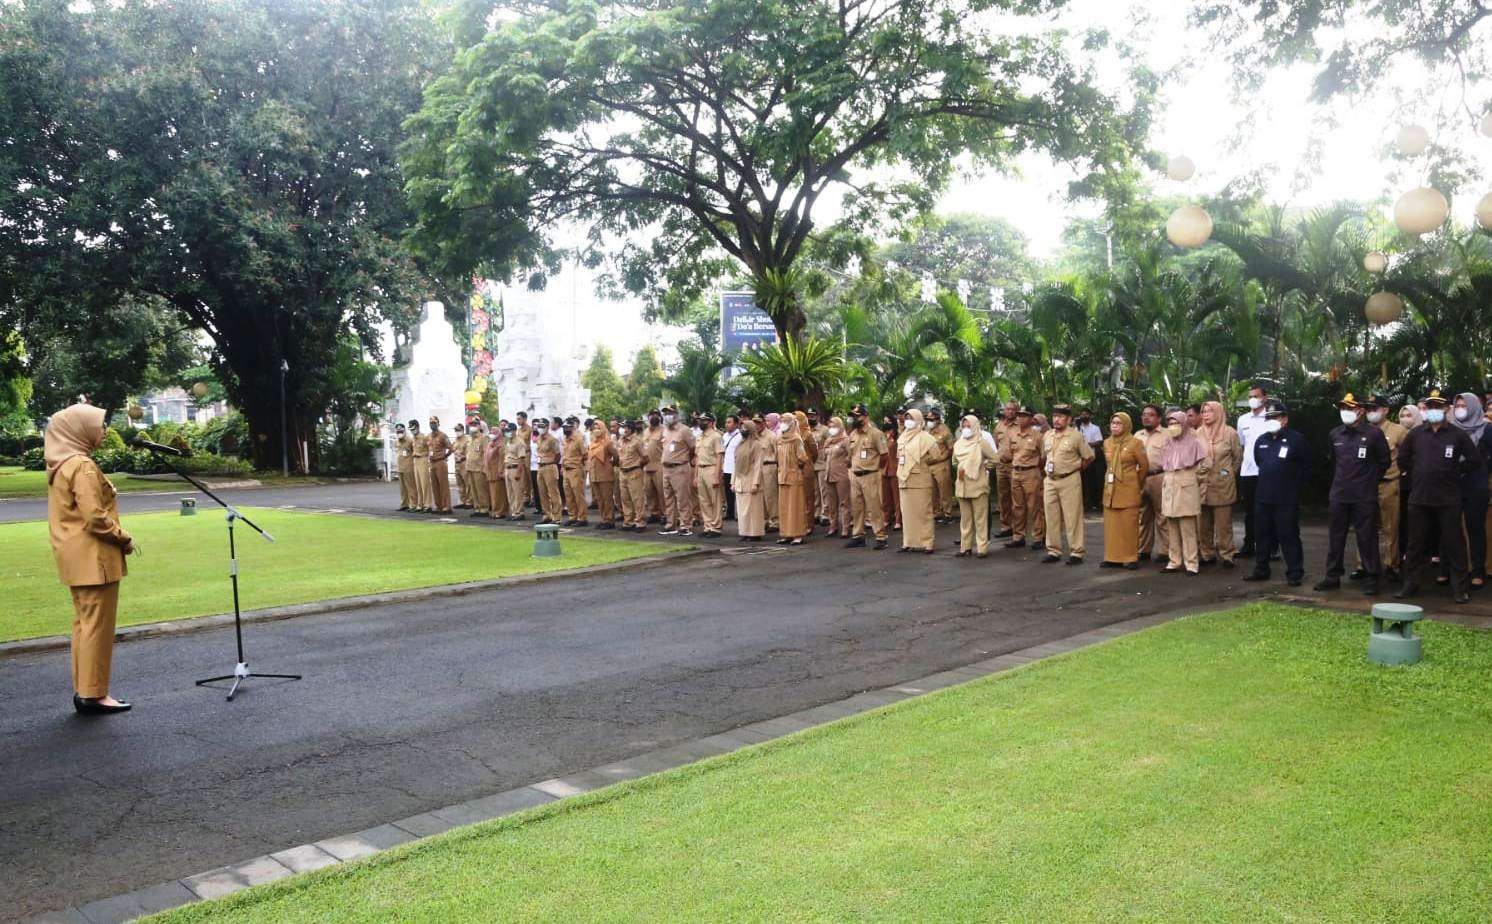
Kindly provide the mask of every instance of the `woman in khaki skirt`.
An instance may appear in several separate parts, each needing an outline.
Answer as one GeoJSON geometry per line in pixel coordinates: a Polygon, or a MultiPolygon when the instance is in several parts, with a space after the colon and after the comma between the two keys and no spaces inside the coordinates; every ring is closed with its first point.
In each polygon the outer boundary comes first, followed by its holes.
{"type": "Polygon", "coordinates": [[[1227,424],[1223,406],[1217,401],[1208,401],[1202,405],[1202,424],[1197,434],[1208,457],[1199,472],[1201,505],[1198,529],[1200,564],[1205,565],[1220,562],[1224,568],[1233,568],[1236,549],[1233,531],[1232,508],[1237,499],[1237,477],[1242,458],[1242,445],[1237,431],[1227,424]]]}
{"type": "Polygon", "coordinates": [[[781,415],[782,431],[778,439],[776,451],[779,515],[779,544],[802,545],[809,528],[804,479],[805,466],[812,477],[812,461],[806,449],[797,418],[791,412],[781,415]]]}
{"type": "Polygon", "coordinates": [[[906,412],[903,434],[897,446],[897,472],[902,520],[902,547],[899,552],[920,551],[931,555],[935,550],[933,498],[933,480],[927,458],[938,453],[937,441],[927,432],[921,411],[914,408],[906,412]]]}
{"type": "Polygon", "coordinates": [[[61,582],[70,588],[75,614],[72,632],[72,670],[75,711],[85,715],[102,715],[130,710],[131,706],[110,696],[109,685],[120,581],[127,571],[125,556],[136,551],[132,538],[119,523],[115,489],[89,455],[102,444],[105,433],[105,410],[79,403],[52,416],[44,435],[44,453],[48,482],[48,513],[51,544],[61,582]]]}
{"type": "Polygon", "coordinates": [[[1184,572],[1195,577],[1199,570],[1197,526],[1201,505],[1199,470],[1206,460],[1206,451],[1191,429],[1185,411],[1171,411],[1168,422],[1171,437],[1162,450],[1162,468],[1163,472],[1161,513],[1166,531],[1169,560],[1162,573],[1174,574],[1184,572]]]}
{"type": "Polygon", "coordinates": [[[1100,568],[1137,569],[1140,508],[1145,479],[1148,472],[1148,459],[1144,445],[1132,435],[1132,421],[1127,413],[1118,412],[1110,420],[1110,436],[1104,442],[1106,472],[1102,495],[1104,534],[1104,553],[1100,568]]]}

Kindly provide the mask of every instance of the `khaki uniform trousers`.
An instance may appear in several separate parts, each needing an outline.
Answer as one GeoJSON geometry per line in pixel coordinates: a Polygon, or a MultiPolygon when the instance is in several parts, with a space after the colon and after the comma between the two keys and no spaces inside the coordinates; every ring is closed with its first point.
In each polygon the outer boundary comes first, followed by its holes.
{"type": "Polygon", "coordinates": [[[1163,524],[1163,518],[1160,514],[1163,472],[1147,475],[1141,499],[1139,540],[1138,551],[1141,555],[1152,555],[1156,560],[1166,555],[1167,539],[1163,524]]]}
{"type": "Polygon", "coordinates": [[[476,493],[470,483],[469,474],[464,467],[464,463],[457,461],[456,465],[455,478],[455,489],[453,495],[453,507],[460,507],[464,504],[471,505],[476,493]]]}
{"type": "Polygon", "coordinates": [[[1041,495],[1040,474],[1035,467],[1028,469],[1012,469],[1011,478],[1012,514],[1011,527],[1013,531],[1013,541],[1024,541],[1028,535],[1034,537],[1038,536],[1037,511],[1044,506],[1044,500],[1041,495]]]}
{"type": "Polygon", "coordinates": [[[489,504],[488,510],[489,516],[496,518],[505,517],[509,514],[506,482],[501,478],[489,478],[484,472],[481,476],[486,487],[487,497],[489,504]]]}
{"type": "Polygon", "coordinates": [[[886,524],[881,493],[881,474],[878,469],[861,475],[852,474],[849,482],[850,506],[849,536],[860,536],[868,524],[877,540],[884,540],[887,536],[886,524]]]}
{"type": "Polygon", "coordinates": [[[434,510],[441,512],[448,512],[452,510],[451,504],[450,475],[448,461],[430,462],[431,504],[434,510]]]}
{"type": "Polygon", "coordinates": [[[585,497],[586,476],[584,468],[577,469],[565,469],[563,473],[564,485],[564,493],[570,518],[577,523],[586,523],[588,519],[587,513],[588,507],[585,497]]]}
{"type": "Polygon", "coordinates": [[[429,463],[420,460],[416,460],[414,468],[416,495],[416,502],[412,507],[419,510],[433,510],[433,503],[429,463]]]}
{"type": "Polygon", "coordinates": [[[689,496],[692,492],[693,468],[685,462],[670,467],[665,465],[663,476],[663,520],[666,527],[672,529],[680,529],[689,527],[691,514],[689,496]]]}
{"type": "Polygon", "coordinates": [[[981,555],[987,554],[989,542],[989,494],[985,493],[974,497],[958,497],[960,517],[960,552],[973,551],[981,555]]]}
{"type": "Polygon", "coordinates": [[[832,489],[828,480],[828,470],[824,468],[815,472],[817,483],[817,516],[821,519],[832,519],[836,516],[831,503],[830,496],[832,489]]]}
{"type": "Polygon", "coordinates": [[[1049,555],[1061,555],[1064,535],[1066,540],[1069,555],[1081,559],[1085,554],[1081,472],[1074,471],[1064,476],[1049,475],[1045,480],[1044,497],[1046,524],[1046,549],[1049,555]]]}
{"type": "Polygon", "coordinates": [[[934,510],[934,489],[929,487],[910,488],[900,487],[900,504],[903,518],[902,543],[903,548],[922,549],[931,549],[935,547],[934,510]]]}
{"type": "Polygon", "coordinates": [[[539,486],[541,510],[545,519],[557,522],[562,518],[562,502],[559,484],[560,476],[558,467],[553,463],[540,464],[537,475],[539,486]]]}
{"type": "Polygon", "coordinates": [[[590,485],[596,501],[599,519],[602,524],[610,524],[613,519],[613,512],[614,482],[610,481],[594,482],[590,485]]]}
{"type": "Polygon", "coordinates": [[[614,518],[620,515],[623,508],[623,478],[618,477],[611,483],[612,493],[612,508],[614,518]]]}
{"type": "Polygon", "coordinates": [[[723,530],[722,484],[707,484],[703,478],[696,477],[696,488],[700,521],[704,530],[719,532],[723,530]]]}
{"type": "Polygon", "coordinates": [[[933,483],[934,503],[933,509],[936,517],[945,519],[951,518],[954,506],[954,497],[952,472],[949,460],[936,463],[928,463],[933,483]]]}
{"type": "Polygon", "coordinates": [[[769,531],[778,529],[780,524],[779,517],[779,486],[777,480],[777,469],[775,463],[771,465],[763,465],[762,487],[763,501],[766,513],[766,527],[769,531]]]}
{"type": "Polygon", "coordinates": [[[1199,549],[1201,560],[1212,561],[1219,559],[1230,562],[1234,560],[1236,549],[1233,536],[1233,505],[1202,505],[1198,525],[1199,549]]]}
{"type": "Polygon", "coordinates": [[[654,471],[644,470],[645,485],[648,515],[662,520],[664,509],[664,478],[662,470],[654,471]]]}
{"type": "Polygon", "coordinates": [[[400,508],[406,508],[415,506],[416,494],[412,472],[401,468],[398,472],[398,480],[400,496],[400,508]]]}
{"type": "Polygon", "coordinates": [[[646,524],[648,513],[645,473],[640,468],[632,471],[621,473],[620,482],[622,489],[622,512],[624,525],[642,526],[646,524]]]}
{"type": "MultiPolygon", "coordinates": [[[[1401,486],[1398,478],[1387,481],[1380,481],[1378,485],[1379,515],[1379,545],[1381,568],[1398,570],[1400,563],[1399,529],[1400,525],[1400,494],[1401,486]]],[[[1492,508],[1489,508],[1488,522],[1492,524],[1492,508]]],[[[1361,567],[1361,556],[1358,555],[1358,566],[1361,567]]],[[[1492,558],[1491,550],[1488,558],[1492,558]]]]}
{"type": "Polygon", "coordinates": [[[996,478],[996,490],[998,497],[999,524],[1002,532],[1012,529],[1013,514],[1012,491],[1012,468],[1009,464],[997,463],[995,468],[996,478]]]}
{"type": "Polygon", "coordinates": [[[1166,544],[1169,550],[1169,567],[1175,568],[1185,567],[1186,571],[1195,572],[1199,570],[1198,544],[1198,516],[1186,517],[1162,517],[1165,534],[1166,544]]]}
{"type": "Polygon", "coordinates": [[[829,529],[845,536],[850,536],[851,512],[851,487],[852,477],[848,477],[844,480],[835,482],[826,482],[827,492],[825,496],[824,508],[829,521],[829,529]]]}
{"type": "Polygon", "coordinates": [[[528,470],[526,466],[518,465],[510,465],[505,468],[505,478],[507,491],[509,516],[513,517],[522,516],[524,509],[523,505],[528,481],[528,470]]]}
{"type": "Polygon", "coordinates": [[[70,588],[75,614],[72,629],[71,653],[73,686],[77,695],[87,698],[98,698],[109,694],[112,652],[116,625],[119,585],[118,581],[106,584],[87,586],[75,586],[70,588]]]}
{"type": "Polygon", "coordinates": [[[489,512],[491,504],[489,489],[484,472],[468,471],[464,473],[467,483],[467,492],[466,503],[474,508],[475,512],[484,513],[489,512]]]}

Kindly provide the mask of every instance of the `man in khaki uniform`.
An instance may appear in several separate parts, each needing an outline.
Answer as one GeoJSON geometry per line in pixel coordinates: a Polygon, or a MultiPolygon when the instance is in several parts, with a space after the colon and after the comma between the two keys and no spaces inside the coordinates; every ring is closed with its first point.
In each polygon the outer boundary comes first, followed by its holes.
{"type": "Polygon", "coordinates": [[[467,491],[467,506],[473,509],[471,516],[486,516],[490,511],[490,493],[486,478],[484,453],[490,441],[486,431],[486,425],[478,418],[474,418],[468,430],[468,440],[465,457],[460,464],[464,471],[467,491]]]}
{"type": "Polygon", "coordinates": [[[572,526],[588,526],[588,506],[586,500],[586,465],[587,447],[576,418],[570,417],[563,424],[562,466],[564,493],[568,515],[561,525],[572,526]]]}
{"type": "Polygon", "coordinates": [[[413,440],[409,435],[404,424],[400,423],[395,426],[396,468],[398,475],[400,494],[400,511],[410,510],[416,499],[416,491],[413,481],[413,440]]]}
{"type": "Polygon", "coordinates": [[[820,448],[813,465],[816,495],[814,509],[814,519],[820,525],[829,525],[830,513],[827,508],[828,485],[827,478],[827,454],[822,451],[828,437],[828,427],[820,423],[820,419],[817,410],[809,409],[806,414],[815,445],[820,448]]]}
{"type": "Polygon", "coordinates": [[[647,501],[644,469],[646,462],[644,451],[643,424],[641,420],[623,421],[619,429],[618,453],[620,470],[619,479],[622,485],[622,529],[637,532],[643,532],[647,523],[647,501]]]}
{"type": "MultiPolygon", "coordinates": [[[[1383,395],[1373,395],[1365,404],[1368,422],[1382,430],[1390,448],[1390,464],[1378,484],[1379,548],[1383,576],[1387,579],[1399,580],[1400,549],[1399,544],[1401,472],[1398,462],[1399,448],[1410,432],[1388,414],[1389,404],[1383,395]]],[[[1351,576],[1352,580],[1360,580],[1368,576],[1359,559],[1358,566],[1351,576]]]]}
{"type": "Polygon", "coordinates": [[[435,513],[451,513],[450,482],[450,469],[451,443],[449,437],[439,429],[439,419],[433,415],[429,420],[431,430],[428,447],[429,454],[432,506],[435,513]]]}
{"type": "Polygon", "coordinates": [[[525,469],[520,495],[514,496],[509,485],[509,508],[519,514],[523,513],[525,505],[535,500],[532,495],[530,474],[534,443],[532,427],[526,413],[521,411],[516,414],[516,432],[524,441],[529,451],[524,455],[525,469]]]}
{"type": "Polygon", "coordinates": [[[1026,535],[1038,528],[1036,524],[1036,510],[1044,502],[1041,496],[1041,467],[1044,460],[1043,443],[1038,432],[1032,427],[1033,413],[1027,406],[1018,409],[1017,420],[1018,426],[1009,439],[999,449],[1000,458],[1010,466],[1012,474],[1012,538],[1005,543],[1005,548],[1020,548],[1026,546],[1026,535]]]}
{"type": "Polygon", "coordinates": [[[1072,408],[1064,403],[1053,407],[1052,429],[1043,434],[1043,447],[1045,479],[1044,489],[1047,535],[1045,564],[1062,560],[1062,544],[1064,532],[1067,540],[1069,565],[1080,565],[1085,555],[1082,482],[1081,474],[1094,460],[1095,454],[1080,430],[1072,426],[1072,408]]]}
{"type": "Polygon", "coordinates": [[[411,419],[408,423],[413,442],[412,459],[416,490],[415,504],[412,509],[423,512],[431,512],[433,508],[431,491],[429,457],[429,438],[421,433],[419,421],[411,419]]]}
{"type": "Polygon", "coordinates": [[[664,522],[660,535],[692,535],[686,518],[691,514],[688,496],[692,491],[693,472],[692,468],[695,452],[695,439],[690,429],[679,422],[676,409],[665,407],[662,416],[664,426],[661,432],[660,459],[663,475],[663,500],[664,522]]]}
{"type": "Polygon", "coordinates": [[[471,437],[460,422],[454,424],[451,445],[454,467],[456,492],[452,509],[474,509],[475,492],[471,486],[466,467],[471,437]]]}
{"type": "Polygon", "coordinates": [[[1138,542],[1138,559],[1142,561],[1167,557],[1165,532],[1162,528],[1161,505],[1163,481],[1161,463],[1163,448],[1171,436],[1163,423],[1163,412],[1157,405],[1146,405],[1141,412],[1141,429],[1134,434],[1145,450],[1150,470],[1143,481],[1138,542]]]}
{"type": "Polygon", "coordinates": [[[663,515],[664,481],[661,460],[663,432],[661,411],[655,409],[648,416],[648,426],[642,433],[643,450],[645,461],[644,474],[648,508],[648,523],[665,523],[663,515]]]}
{"type": "Polygon", "coordinates": [[[938,444],[934,455],[926,460],[932,476],[934,488],[933,507],[936,523],[942,524],[952,522],[954,505],[951,459],[954,438],[949,428],[943,423],[940,412],[936,407],[928,411],[929,428],[928,432],[938,444]]]}
{"type": "Polygon", "coordinates": [[[723,459],[722,438],[715,426],[715,418],[712,413],[706,412],[700,415],[702,433],[697,440],[695,453],[696,471],[695,480],[703,538],[713,538],[720,536],[723,529],[723,459]]]}
{"type": "Polygon", "coordinates": [[[1003,448],[1007,441],[1018,428],[1017,416],[1018,406],[1016,402],[1012,401],[1004,405],[1002,418],[993,426],[993,436],[997,447],[996,478],[996,487],[1000,529],[993,538],[998,539],[1007,539],[1013,535],[1012,522],[1013,513],[1011,475],[1011,466],[1003,461],[1003,448]]]}
{"type": "Polygon", "coordinates": [[[482,457],[482,467],[479,477],[483,477],[487,488],[488,516],[495,519],[507,517],[510,513],[507,494],[507,486],[504,468],[506,460],[506,441],[509,424],[500,420],[488,435],[489,440],[482,457]]]}
{"type": "Polygon", "coordinates": [[[772,414],[769,418],[762,418],[758,425],[764,443],[761,482],[766,521],[766,533],[774,533],[779,531],[779,490],[777,464],[777,454],[780,422],[770,422],[778,419],[778,415],[772,414]]]}
{"type": "Polygon", "coordinates": [[[887,532],[881,498],[881,469],[888,444],[885,435],[870,422],[867,407],[863,404],[856,404],[851,410],[850,420],[849,453],[851,513],[849,531],[851,537],[845,544],[848,548],[864,547],[866,543],[864,532],[868,526],[875,538],[874,550],[887,548],[887,532]]]}
{"type": "Polygon", "coordinates": [[[560,481],[559,463],[562,450],[560,442],[549,429],[547,418],[536,418],[535,431],[541,434],[535,444],[535,457],[538,466],[537,471],[538,492],[541,511],[540,523],[558,523],[561,515],[562,502],[559,485],[560,481]]]}
{"type": "Polygon", "coordinates": [[[525,416],[521,412],[518,416],[521,424],[509,425],[506,431],[507,435],[504,452],[504,473],[508,503],[508,519],[514,521],[525,521],[524,504],[529,477],[531,443],[525,416]]]}

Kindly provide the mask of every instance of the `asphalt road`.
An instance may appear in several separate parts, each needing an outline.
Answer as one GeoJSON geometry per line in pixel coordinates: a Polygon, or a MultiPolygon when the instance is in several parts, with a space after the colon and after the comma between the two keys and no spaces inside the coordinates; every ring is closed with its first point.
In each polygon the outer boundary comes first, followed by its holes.
{"type": "MultiPolygon", "coordinates": [[[[88,721],[70,712],[67,651],[0,658],[0,918],[22,917],[91,900],[723,731],[1148,613],[1197,608],[1284,585],[1241,584],[1239,571],[1208,570],[1199,578],[1038,565],[1036,553],[998,550],[987,561],[845,549],[820,539],[802,548],[691,560],[669,568],[581,577],[417,604],[386,605],[249,626],[247,642],[251,667],[307,675],[300,683],[255,679],[233,704],[191,681],[232,669],[231,630],[131,641],[116,648],[114,690],[137,705],[129,715],[88,721]]],[[[387,485],[242,491],[244,504],[387,510],[387,485]]],[[[128,497],[125,512],[162,505],[159,499],[128,497]]],[[[957,544],[944,529],[942,548],[957,544]]]]}

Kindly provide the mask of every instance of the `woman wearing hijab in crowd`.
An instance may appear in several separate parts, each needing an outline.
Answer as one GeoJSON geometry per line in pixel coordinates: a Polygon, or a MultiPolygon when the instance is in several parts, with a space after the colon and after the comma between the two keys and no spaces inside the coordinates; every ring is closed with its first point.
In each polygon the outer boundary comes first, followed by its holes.
{"type": "Polygon", "coordinates": [[[1119,412],[1112,417],[1109,425],[1110,435],[1103,444],[1106,467],[1102,496],[1104,553],[1100,568],[1137,569],[1140,510],[1148,464],[1145,446],[1132,435],[1132,421],[1127,413],[1119,412]]]}
{"type": "Polygon", "coordinates": [[[766,534],[779,532],[780,516],[777,450],[780,439],[781,416],[777,413],[773,412],[765,415],[760,435],[763,445],[762,449],[763,457],[762,490],[766,521],[766,534]]]}
{"type": "Polygon", "coordinates": [[[937,441],[927,432],[921,411],[914,408],[906,411],[903,434],[897,447],[897,472],[903,528],[901,552],[918,551],[933,554],[935,547],[933,496],[933,482],[928,457],[937,455],[937,441]]]}
{"type": "Polygon", "coordinates": [[[881,425],[887,441],[887,449],[882,459],[882,487],[881,494],[884,519],[888,529],[901,530],[901,517],[897,469],[897,444],[899,429],[897,421],[894,417],[888,417],[883,420],[881,425]]]}
{"type": "Polygon", "coordinates": [[[827,493],[823,508],[830,520],[828,536],[850,538],[850,443],[842,418],[835,416],[830,418],[822,451],[826,461],[825,478],[827,493]]]}
{"type": "MultiPolygon", "coordinates": [[[[760,542],[765,532],[765,511],[763,487],[763,467],[765,443],[758,432],[756,422],[748,417],[740,420],[741,439],[736,448],[735,469],[730,486],[736,496],[737,528],[741,541],[760,542]]],[[[775,474],[777,468],[773,467],[765,470],[775,474]]]]}
{"type": "Polygon", "coordinates": [[[1197,526],[1201,504],[1199,470],[1206,460],[1206,451],[1189,426],[1187,412],[1175,409],[1168,416],[1171,437],[1162,451],[1162,514],[1166,531],[1169,560],[1162,573],[1178,573],[1184,569],[1188,575],[1196,575],[1199,571],[1197,526]]]}
{"type": "Polygon", "coordinates": [[[1456,397],[1450,419],[1453,425],[1467,433],[1478,450],[1475,469],[1461,475],[1461,493],[1464,524],[1468,545],[1468,558],[1471,588],[1477,589],[1486,584],[1487,534],[1486,521],[1489,503],[1488,468],[1492,458],[1492,427],[1488,427],[1481,401],[1474,393],[1464,392],[1456,397]]]}
{"type": "Polygon", "coordinates": [[[586,469],[589,476],[592,497],[596,502],[600,519],[597,528],[603,530],[614,529],[613,516],[613,489],[616,478],[616,466],[619,462],[618,451],[603,420],[593,421],[590,443],[586,450],[586,469]]]}
{"type": "Polygon", "coordinates": [[[1237,498],[1237,477],[1242,457],[1242,443],[1237,431],[1227,424],[1223,406],[1218,401],[1207,401],[1201,407],[1202,424],[1197,436],[1207,454],[1207,459],[1200,471],[1201,489],[1201,504],[1198,528],[1200,563],[1204,565],[1220,562],[1224,568],[1233,568],[1236,551],[1233,534],[1232,511],[1237,498]]]}
{"type": "Polygon", "coordinates": [[[779,544],[802,545],[809,530],[809,520],[805,497],[805,477],[813,478],[812,465],[800,427],[800,421],[796,415],[789,413],[781,416],[782,431],[779,437],[776,452],[780,531],[779,544]]]}
{"type": "Polygon", "coordinates": [[[957,499],[960,513],[960,549],[957,557],[967,557],[972,553],[981,558],[987,557],[989,538],[989,505],[990,483],[989,472],[994,469],[998,457],[992,444],[985,439],[978,418],[971,413],[961,418],[959,434],[952,451],[955,473],[954,495],[957,499]]]}
{"type": "Polygon", "coordinates": [[[117,492],[90,456],[104,440],[106,412],[100,408],[78,403],[51,416],[44,434],[44,456],[48,486],[48,514],[50,539],[59,578],[70,589],[75,615],[72,628],[72,673],[74,710],[83,715],[103,715],[130,710],[130,705],[110,697],[109,689],[120,580],[127,572],[125,557],[136,550],[132,538],[119,522],[117,492]]]}
{"type": "Polygon", "coordinates": [[[798,430],[807,458],[801,465],[803,472],[803,488],[807,528],[803,535],[812,535],[815,520],[815,513],[817,506],[817,474],[813,468],[819,456],[819,448],[805,412],[798,410],[790,413],[797,420],[798,430]]]}
{"type": "MultiPolygon", "coordinates": [[[[1397,569],[1402,566],[1404,554],[1407,549],[1408,535],[1408,506],[1409,486],[1402,470],[1400,474],[1401,484],[1399,502],[1399,560],[1391,565],[1386,561],[1382,563],[1385,568],[1392,567],[1397,569]]],[[[1410,432],[1423,423],[1423,413],[1417,404],[1405,404],[1398,413],[1399,424],[1410,432]]]]}

